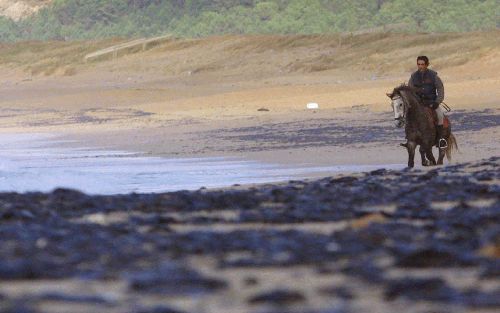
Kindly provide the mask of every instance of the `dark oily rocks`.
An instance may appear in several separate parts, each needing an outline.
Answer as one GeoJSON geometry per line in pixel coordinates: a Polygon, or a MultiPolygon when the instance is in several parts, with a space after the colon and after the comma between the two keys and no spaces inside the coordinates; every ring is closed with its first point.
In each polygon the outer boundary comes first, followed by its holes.
{"type": "Polygon", "coordinates": [[[433,169],[435,170],[431,170],[426,173],[419,176],[418,179],[420,181],[428,181],[437,177],[438,175],[439,177],[439,173],[438,169],[433,169]]]}
{"type": "Polygon", "coordinates": [[[227,286],[226,282],[216,279],[208,278],[193,270],[178,264],[172,263],[166,263],[155,269],[151,269],[135,272],[129,275],[129,287],[135,291],[177,295],[178,294],[193,294],[210,292],[214,292],[227,286]]]}
{"type": "Polygon", "coordinates": [[[32,262],[28,260],[15,260],[9,261],[5,260],[0,262],[0,279],[8,280],[27,279],[35,279],[43,277],[43,273],[39,270],[39,266],[32,262]]]}
{"type": "Polygon", "coordinates": [[[357,261],[355,260],[351,262],[341,270],[344,274],[352,276],[358,277],[368,282],[375,283],[380,283],[384,281],[384,270],[374,264],[369,260],[361,260],[357,261]]]}
{"type": "MultiPolygon", "coordinates": [[[[265,313],[347,313],[352,312],[345,309],[325,309],[327,310],[315,311],[283,311],[283,310],[267,312],[265,313]]],[[[258,312],[254,312],[257,313],[261,313],[259,310],[258,312]]]]}
{"type": "Polygon", "coordinates": [[[43,313],[40,311],[38,311],[30,307],[20,304],[15,304],[2,309],[0,306],[0,313],[43,313]]]}
{"type": "Polygon", "coordinates": [[[330,184],[342,184],[351,185],[355,182],[359,180],[358,179],[357,177],[349,176],[343,176],[345,177],[335,178],[330,180],[330,184]]]}
{"type": "Polygon", "coordinates": [[[481,172],[474,175],[474,177],[479,181],[491,181],[495,178],[495,174],[491,172],[481,172]]]}
{"type": "MultiPolygon", "coordinates": [[[[317,310],[288,310],[284,309],[273,311],[267,312],[267,311],[264,313],[347,313],[354,312],[350,310],[342,307],[340,308],[333,308],[317,310]]],[[[256,312],[254,313],[263,313],[260,311],[256,312]]]]}
{"type": "MultiPolygon", "coordinates": [[[[149,306],[149,297],[201,296],[217,301],[227,296],[225,282],[220,280],[219,271],[244,271],[235,287],[252,293],[251,299],[257,306],[244,311],[285,308],[272,313],[340,313],[344,309],[318,310],[324,305],[327,309],[332,301],[351,304],[362,300],[363,288],[385,288],[387,299],[399,299],[411,305],[419,301],[447,302],[462,309],[473,308],[492,310],[498,306],[495,287],[499,276],[500,186],[494,183],[500,176],[500,157],[484,161],[418,171],[380,171],[370,174],[263,185],[235,190],[182,191],[162,194],[136,194],[113,196],[89,196],[75,191],[59,189],[51,193],[0,193],[0,281],[23,280],[21,285],[30,286],[30,282],[42,279],[125,280],[129,284],[124,296],[126,303],[139,303],[126,313],[176,311],[175,308],[149,306]],[[318,303],[307,301],[305,292],[287,290],[291,285],[276,285],[274,290],[262,289],[269,284],[266,276],[256,275],[263,266],[268,271],[284,271],[293,274],[293,265],[318,271],[311,275],[341,275],[349,288],[312,286],[312,291],[318,293],[318,303]],[[433,276],[440,267],[451,273],[461,271],[464,266],[474,266],[467,274],[470,290],[454,289],[433,276]],[[198,257],[213,259],[214,267],[202,273],[183,264],[185,260],[198,257]],[[429,278],[390,279],[394,270],[403,273],[416,270],[429,278]],[[102,216],[113,223],[89,222],[88,216],[102,216]]],[[[97,305],[104,311],[116,311],[121,304],[114,299],[68,291],[56,294],[22,295],[17,299],[0,299],[0,311],[8,304],[18,312],[31,309],[20,305],[44,305],[44,301],[81,307],[83,311],[90,312],[97,305]]],[[[379,303],[386,299],[373,299],[379,303]]]]}
{"type": "Polygon", "coordinates": [[[374,176],[378,176],[386,174],[388,172],[387,170],[382,168],[383,169],[372,170],[374,171],[369,172],[369,174],[367,175],[374,176]]]}
{"type": "Polygon", "coordinates": [[[464,304],[470,307],[489,308],[500,308],[500,288],[490,292],[484,292],[476,290],[469,290],[464,292],[462,296],[462,300],[464,304]]]}
{"type": "Polygon", "coordinates": [[[96,295],[76,295],[63,293],[53,292],[50,293],[46,293],[36,296],[35,299],[39,301],[62,302],[74,303],[89,304],[107,305],[111,306],[115,302],[102,296],[96,295]]]}
{"type": "Polygon", "coordinates": [[[186,313],[183,311],[181,311],[168,306],[162,305],[160,306],[156,306],[148,308],[142,308],[132,311],[132,313],[186,313]]]}
{"type": "Polygon", "coordinates": [[[36,216],[30,211],[25,209],[11,208],[13,207],[9,208],[0,208],[0,221],[4,221],[25,220],[31,220],[36,218],[36,216]]]}
{"type": "Polygon", "coordinates": [[[266,292],[255,295],[248,299],[248,303],[253,304],[264,304],[285,305],[289,305],[303,302],[307,299],[301,292],[292,290],[284,290],[279,289],[266,292]]]}
{"type": "Polygon", "coordinates": [[[348,300],[354,299],[355,297],[354,293],[349,289],[345,287],[339,286],[333,286],[331,287],[324,287],[320,289],[319,290],[320,293],[325,296],[329,296],[343,299],[348,300]]]}
{"type": "Polygon", "coordinates": [[[482,265],[481,268],[481,278],[486,279],[499,279],[500,277],[500,259],[495,259],[497,260],[485,260],[482,265]]]}
{"type": "Polygon", "coordinates": [[[429,267],[439,267],[462,266],[471,266],[476,264],[474,258],[463,254],[459,251],[451,251],[451,249],[440,249],[431,247],[429,248],[418,249],[400,257],[396,264],[397,266],[404,267],[424,268],[429,267]]]}
{"type": "Polygon", "coordinates": [[[388,282],[385,292],[385,298],[390,301],[401,297],[412,300],[440,301],[449,302],[457,301],[459,298],[459,293],[455,290],[447,285],[444,280],[437,278],[404,278],[406,279],[393,280],[388,282]]]}
{"type": "Polygon", "coordinates": [[[220,266],[227,267],[281,266],[322,262],[335,256],[326,250],[330,241],[330,236],[295,230],[291,231],[269,230],[256,231],[252,230],[241,230],[224,233],[209,231],[194,231],[188,234],[180,234],[174,235],[168,240],[163,240],[162,245],[166,251],[183,251],[184,253],[213,255],[218,257],[220,266]],[[249,252],[237,257],[231,256],[230,252],[249,252]]]}

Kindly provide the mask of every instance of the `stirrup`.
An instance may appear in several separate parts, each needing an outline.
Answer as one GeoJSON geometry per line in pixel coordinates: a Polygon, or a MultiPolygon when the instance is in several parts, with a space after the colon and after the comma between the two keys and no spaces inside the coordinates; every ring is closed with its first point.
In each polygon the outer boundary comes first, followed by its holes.
{"type": "Polygon", "coordinates": [[[439,138],[438,147],[440,149],[446,149],[448,147],[448,143],[447,143],[446,139],[442,138],[440,140],[439,138]]]}

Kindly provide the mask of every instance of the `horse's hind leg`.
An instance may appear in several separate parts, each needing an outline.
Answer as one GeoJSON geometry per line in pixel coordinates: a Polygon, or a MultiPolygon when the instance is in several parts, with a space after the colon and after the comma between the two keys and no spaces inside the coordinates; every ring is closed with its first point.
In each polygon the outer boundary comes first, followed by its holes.
{"type": "Polygon", "coordinates": [[[436,161],[433,154],[432,149],[432,145],[430,146],[426,149],[426,154],[428,161],[429,159],[430,165],[436,165],[436,161]]]}
{"type": "Polygon", "coordinates": [[[413,168],[414,166],[414,159],[415,155],[416,143],[414,142],[412,142],[408,141],[406,147],[407,147],[408,155],[408,166],[409,168],[413,168]]]}
{"type": "Polygon", "coordinates": [[[446,149],[439,149],[439,155],[437,163],[439,165],[443,165],[443,160],[445,156],[446,151],[444,150],[446,149]]]}
{"type": "Polygon", "coordinates": [[[422,166],[429,166],[430,164],[430,163],[426,156],[426,151],[422,145],[420,145],[419,152],[420,152],[421,158],[422,166]]]}
{"type": "MultiPolygon", "coordinates": [[[[450,139],[451,132],[451,128],[450,127],[443,129],[443,136],[449,144],[451,144],[450,139]]],[[[439,149],[439,155],[437,164],[439,165],[443,165],[443,160],[446,154],[446,149],[439,149]]]]}

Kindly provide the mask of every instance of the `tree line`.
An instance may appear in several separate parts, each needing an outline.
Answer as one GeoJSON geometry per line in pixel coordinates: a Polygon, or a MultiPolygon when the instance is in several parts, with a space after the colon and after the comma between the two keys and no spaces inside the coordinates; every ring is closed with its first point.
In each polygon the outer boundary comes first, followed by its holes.
{"type": "Polygon", "coordinates": [[[351,1],[335,0],[131,0],[55,0],[51,5],[41,10],[37,14],[17,22],[6,18],[0,18],[0,41],[39,40],[63,40],[94,39],[112,37],[125,37],[154,36],[168,33],[183,37],[197,37],[221,34],[307,34],[347,32],[387,25],[401,24],[401,30],[406,31],[435,32],[461,32],[496,29],[500,27],[500,7],[498,0],[355,0],[351,1]]]}

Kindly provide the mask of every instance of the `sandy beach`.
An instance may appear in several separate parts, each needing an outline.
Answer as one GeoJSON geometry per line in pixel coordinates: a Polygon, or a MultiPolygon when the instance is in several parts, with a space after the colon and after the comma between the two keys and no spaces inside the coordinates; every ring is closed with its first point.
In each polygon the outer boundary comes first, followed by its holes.
{"type": "MultiPolygon", "coordinates": [[[[336,36],[229,36],[190,40],[173,39],[144,51],[86,63],[79,56],[92,49],[82,43],[64,44],[52,43],[29,46],[18,56],[16,62],[3,63],[0,84],[2,91],[0,102],[0,132],[21,133],[48,133],[60,135],[63,139],[74,140],[76,145],[143,153],[147,155],[172,157],[213,156],[241,156],[254,160],[275,161],[289,164],[309,162],[323,165],[404,163],[406,152],[397,144],[405,139],[402,130],[393,128],[393,134],[389,134],[393,118],[386,93],[407,80],[415,66],[415,56],[426,52],[445,84],[445,101],[452,107],[451,122],[462,152],[453,156],[456,162],[475,160],[499,154],[500,147],[494,142],[498,135],[498,114],[500,94],[500,47],[498,32],[463,34],[367,34],[343,39],[342,44],[336,36]],[[474,121],[474,130],[467,123],[468,112],[490,122],[474,121]],[[319,103],[319,110],[307,110],[305,105],[310,102],[319,103]],[[382,127],[384,134],[366,135],[382,127]]],[[[4,51],[7,56],[14,47],[5,46],[4,51]]]]}
{"type": "MultiPolygon", "coordinates": [[[[0,48],[0,138],[4,138],[0,150],[0,173],[5,174],[4,161],[15,165],[33,184],[46,182],[29,171],[40,167],[51,181],[75,181],[71,170],[90,171],[83,165],[96,161],[106,176],[85,176],[79,186],[118,185],[120,172],[145,165],[152,176],[156,162],[174,159],[216,157],[234,158],[255,164],[276,164],[297,171],[305,166],[354,168],[350,173],[322,172],[279,183],[239,184],[232,180],[218,189],[201,188],[191,191],[162,192],[163,177],[147,176],[149,193],[98,195],[62,188],[41,192],[0,192],[0,312],[65,313],[348,313],[499,312],[499,242],[500,35],[498,31],[464,34],[379,34],[304,36],[227,36],[198,39],[171,39],[144,51],[129,51],[114,58],[83,62],[84,55],[124,40],[3,44],[0,48]],[[407,81],[419,54],[427,54],[445,84],[445,102],[452,107],[449,117],[460,148],[448,166],[415,169],[385,168],[389,164],[406,164],[407,154],[398,144],[404,141],[404,130],[395,128],[386,92],[407,81]],[[16,144],[16,138],[25,138],[31,145],[42,144],[44,151],[16,144]],[[113,154],[112,167],[101,164],[101,154],[113,154]],[[63,159],[63,163],[48,164],[50,155],[63,159]],[[319,103],[319,109],[305,109],[308,102],[319,103]],[[131,154],[135,163],[126,163],[131,154]]],[[[179,164],[162,163],[162,170],[179,164]]],[[[245,173],[257,171],[247,165],[245,173]]],[[[14,179],[2,176],[2,183],[14,179]]]]}

